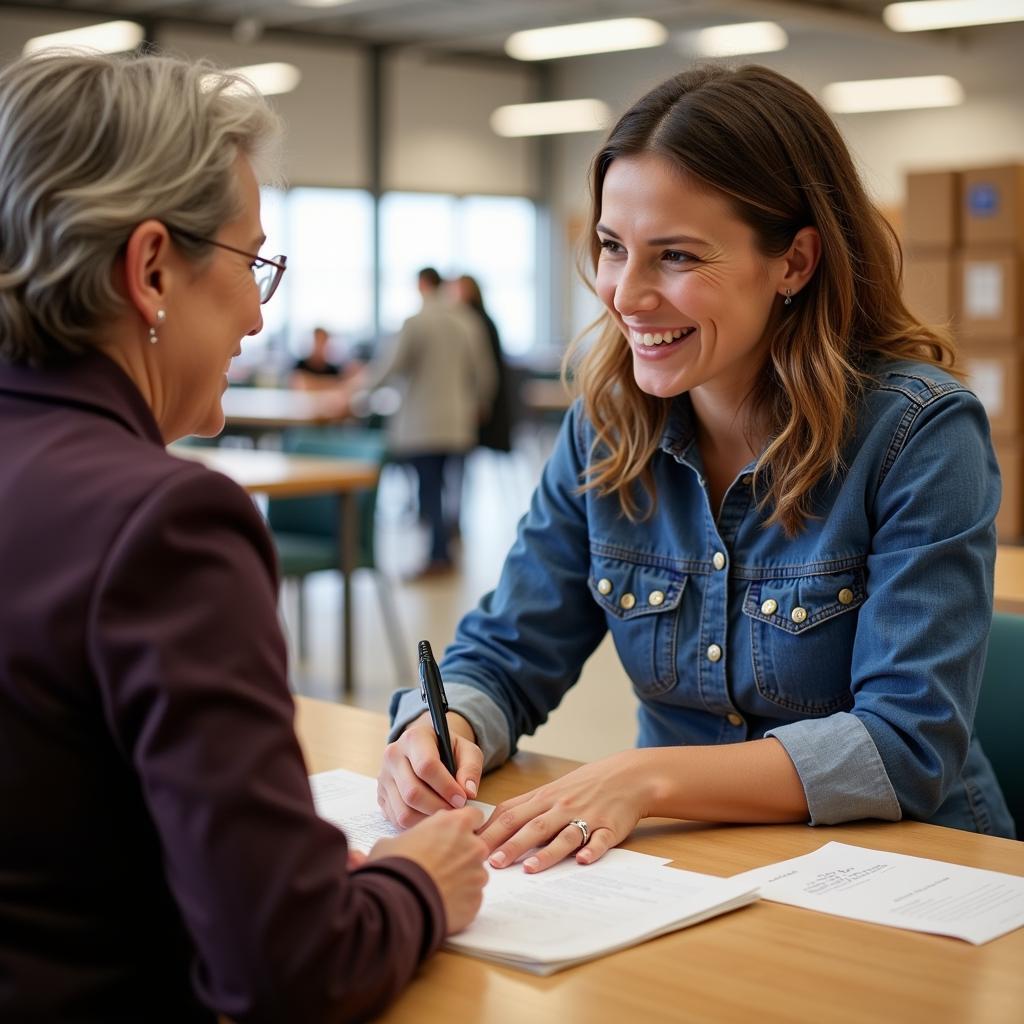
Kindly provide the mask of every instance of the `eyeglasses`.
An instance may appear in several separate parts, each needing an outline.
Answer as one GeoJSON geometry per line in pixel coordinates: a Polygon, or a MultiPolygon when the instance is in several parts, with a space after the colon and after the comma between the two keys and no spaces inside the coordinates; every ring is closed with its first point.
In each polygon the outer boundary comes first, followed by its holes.
{"type": "Polygon", "coordinates": [[[286,268],[287,256],[277,255],[270,259],[259,256],[209,238],[205,238],[179,228],[167,225],[170,232],[195,241],[212,245],[247,257],[251,262],[251,268],[259,291],[260,303],[265,305],[276,291],[286,268]]]}

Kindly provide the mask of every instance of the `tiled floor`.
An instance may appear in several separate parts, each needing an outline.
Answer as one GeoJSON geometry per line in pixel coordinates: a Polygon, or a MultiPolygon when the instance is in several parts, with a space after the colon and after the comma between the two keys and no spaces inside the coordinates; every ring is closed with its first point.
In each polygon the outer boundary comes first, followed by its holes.
{"type": "MultiPolygon", "coordinates": [[[[496,583],[519,518],[526,509],[543,460],[543,441],[530,435],[513,455],[479,452],[469,459],[466,472],[460,572],[414,584],[401,580],[418,566],[426,547],[426,535],[415,519],[409,481],[398,467],[386,470],[378,500],[378,556],[392,588],[404,641],[402,685],[415,685],[415,642],[428,638],[439,655],[451,638],[458,621],[496,583]]],[[[545,725],[532,737],[524,738],[521,747],[588,761],[634,744],[635,701],[610,641],[606,639],[584,668],[581,679],[545,725]]],[[[337,574],[325,573],[310,577],[306,584],[307,654],[301,664],[292,642],[292,681],[299,693],[331,700],[339,699],[339,616],[341,589],[337,574]]],[[[382,712],[399,681],[372,576],[363,570],[354,577],[355,689],[351,703],[382,712]]],[[[286,587],[283,604],[286,631],[294,638],[296,594],[286,587]]]]}

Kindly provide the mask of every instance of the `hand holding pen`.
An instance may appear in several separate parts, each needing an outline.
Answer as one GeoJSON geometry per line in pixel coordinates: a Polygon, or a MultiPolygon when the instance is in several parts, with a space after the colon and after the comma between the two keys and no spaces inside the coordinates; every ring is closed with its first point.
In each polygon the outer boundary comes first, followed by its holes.
{"type": "Polygon", "coordinates": [[[378,785],[378,802],[386,817],[401,828],[407,828],[437,811],[461,807],[477,795],[483,764],[483,756],[469,722],[459,714],[445,711],[447,706],[440,674],[428,643],[424,640],[418,649],[421,687],[425,702],[424,714],[410,724],[398,739],[386,747],[378,785]]]}

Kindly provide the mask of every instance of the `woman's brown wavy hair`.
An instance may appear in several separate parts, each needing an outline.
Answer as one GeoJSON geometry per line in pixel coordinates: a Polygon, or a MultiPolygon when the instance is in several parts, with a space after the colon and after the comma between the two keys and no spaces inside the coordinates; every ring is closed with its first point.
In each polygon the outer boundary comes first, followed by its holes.
{"type": "MultiPolygon", "coordinates": [[[[610,164],[620,156],[652,152],[668,157],[685,174],[725,196],[739,218],[752,227],[765,257],[783,256],[801,227],[815,226],[821,237],[821,258],[813,275],[788,308],[777,302],[766,328],[771,340],[766,365],[749,398],[749,422],[770,439],[755,470],[755,486],[767,524],[780,524],[790,537],[798,533],[811,513],[811,491],[819,481],[842,471],[842,447],[850,432],[870,357],[911,358],[952,370],[955,354],[948,334],[923,325],[908,312],[901,298],[902,256],[896,234],[869,199],[838,129],[817,101],[801,87],[768,68],[749,66],[740,68],[700,67],[681,73],[652,90],[622,116],[592,163],[590,235],[583,256],[596,271],[600,248],[595,229],[600,220],[603,183],[610,164]]],[[[656,498],[650,464],[661,437],[671,400],[642,393],[634,382],[630,349],[606,312],[570,347],[565,364],[583,398],[585,411],[597,433],[583,488],[618,496],[623,512],[634,521],[650,515],[656,498]],[[595,329],[599,334],[588,348],[584,341],[595,329]]]]}

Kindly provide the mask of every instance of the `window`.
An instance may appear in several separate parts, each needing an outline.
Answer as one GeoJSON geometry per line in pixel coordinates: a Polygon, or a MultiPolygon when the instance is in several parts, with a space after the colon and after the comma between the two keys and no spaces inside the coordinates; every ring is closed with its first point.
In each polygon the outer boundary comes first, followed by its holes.
{"type": "Polygon", "coordinates": [[[434,266],[444,278],[470,273],[480,284],[486,306],[498,328],[506,353],[523,354],[534,345],[536,317],[536,211],[533,202],[522,197],[454,196],[438,194],[390,192],[381,199],[381,333],[395,333],[405,319],[420,309],[415,276],[423,266],[434,266]]]}

